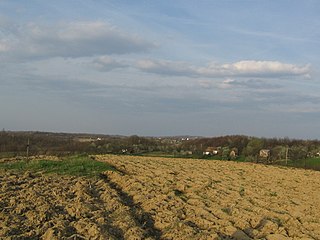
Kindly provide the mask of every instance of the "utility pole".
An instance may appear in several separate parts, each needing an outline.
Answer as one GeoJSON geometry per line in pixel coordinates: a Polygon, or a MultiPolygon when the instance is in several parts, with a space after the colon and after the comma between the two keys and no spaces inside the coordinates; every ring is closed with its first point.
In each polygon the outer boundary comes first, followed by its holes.
{"type": "Polygon", "coordinates": [[[27,153],[26,151],[27,156],[27,160],[29,160],[29,151],[30,141],[28,137],[27,148],[27,153]]]}
{"type": "Polygon", "coordinates": [[[286,166],[288,163],[288,153],[289,147],[287,147],[286,150],[286,157],[285,155],[286,161],[286,166]]]}

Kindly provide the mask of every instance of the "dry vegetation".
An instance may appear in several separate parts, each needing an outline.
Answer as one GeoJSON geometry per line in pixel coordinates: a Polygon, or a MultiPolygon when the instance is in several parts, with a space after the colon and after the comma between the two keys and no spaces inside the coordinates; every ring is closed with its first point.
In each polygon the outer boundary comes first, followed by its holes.
{"type": "Polygon", "coordinates": [[[115,166],[119,171],[107,171],[99,178],[90,178],[50,175],[27,172],[22,174],[1,170],[0,179],[0,239],[159,239],[320,239],[320,172],[267,166],[255,164],[218,161],[112,156],[113,155],[96,156],[98,160],[107,162],[115,166]]]}

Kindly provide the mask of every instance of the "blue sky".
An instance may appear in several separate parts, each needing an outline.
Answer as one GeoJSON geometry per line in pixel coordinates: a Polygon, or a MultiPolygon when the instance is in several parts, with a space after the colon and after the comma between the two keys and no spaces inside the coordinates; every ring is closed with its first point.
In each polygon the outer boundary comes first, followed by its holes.
{"type": "Polygon", "coordinates": [[[314,139],[320,137],[320,77],[320,2],[316,0],[244,1],[183,0],[171,1],[108,1],[96,0],[44,1],[0,0],[0,127],[10,130],[32,130],[66,132],[80,132],[131,135],[135,134],[149,136],[180,135],[191,135],[212,136],[234,134],[269,137],[282,137],[314,139]]]}

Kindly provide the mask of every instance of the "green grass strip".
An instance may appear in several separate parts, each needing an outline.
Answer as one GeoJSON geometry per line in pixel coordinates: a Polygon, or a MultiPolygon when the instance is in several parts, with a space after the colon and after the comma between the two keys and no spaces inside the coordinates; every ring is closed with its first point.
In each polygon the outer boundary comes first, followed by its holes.
{"type": "Polygon", "coordinates": [[[0,163],[0,169],[20,171],[24,172],[25,171],[39,172],[57,174],[62,175],[83,176],[92,177],[97,176],[101,173],[108,170],[115,171],[114,167],[106,163],[94,160],[87,156],[73,156],[60,161],[44,160],[38,160],[26,161],[26,160],[15,162],[10,162],[0,163]]]}

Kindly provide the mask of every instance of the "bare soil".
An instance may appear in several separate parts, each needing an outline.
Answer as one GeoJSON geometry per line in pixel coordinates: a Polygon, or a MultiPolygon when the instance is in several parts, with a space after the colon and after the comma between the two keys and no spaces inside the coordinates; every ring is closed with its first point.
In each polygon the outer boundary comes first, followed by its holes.
{"type": "Polygon", "coordinates": [[[148,157],[130,157],[106,155],[95,157],[101,161],[105,161],[115,166],[120,171],[114,172],[106,172],[96,179],[66,176],[50,175],[27,172],[21,174],[7,171],[0,171],[0,239],[270,239],[320,239],[320,172],[307,170],[283,168],[255,164],[218,161],[156,158],[148,157]]]}

